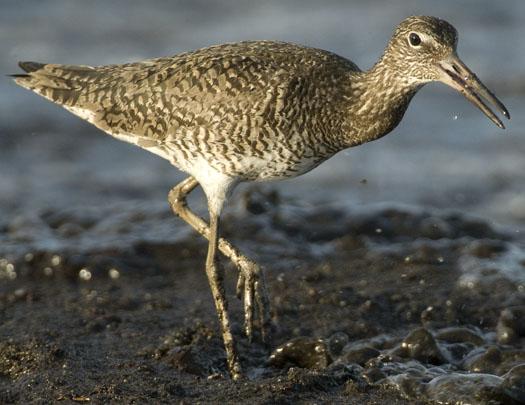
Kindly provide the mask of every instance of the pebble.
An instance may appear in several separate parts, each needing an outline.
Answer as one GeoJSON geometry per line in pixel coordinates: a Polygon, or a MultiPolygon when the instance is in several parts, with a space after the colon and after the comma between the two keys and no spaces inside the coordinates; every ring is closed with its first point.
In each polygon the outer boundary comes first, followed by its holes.
{"type": "Polygon", "coordinates": [[[273,351],[269,358],[269,364],[274,367],[279,368],[287,368],[291,366],[295,366],[303,368],[320,370],[326,368],[332,361],[328,347],[323,340],[309,337],[297,337],[278,347],[273,351]]]}
{"type": "Polygon", "coordinates": [[[499,403],[498,387],[504,382],[502,378],[494,375],[486,374],[462,374],[454,373],[452,374],[447,374],[436,377],[426,384],[425,394],[431,400],[444,404],[459,404],[486,405],[490,403],[499,403]]]}
{"type": "Polygon", "coordinates": [[[476,373],[487,373],[496,374],[496,370],[498,366],[502,361],[502,354],[500,350],[495,346],[491,346],[488,348],[480,348],[475,350],[468,355],[465,359],[463,363],[463,368],[468,371],[476,373]]]}
{"type": "Polygon", "coordinates": [[[374,348],[369,346],[364,346],[362,345],[357,347],[346,350],[341,359],[345,364],[350,364],[355,363],[363,366],[371,359],[378,357],[381,353],[380,351],[374,348]]]}
{"type": "Polygon", "coordinates": [[[386,374],[378,368],[374,367],[372,368],[368,368],[364,370],[362,374],[362,378],[369,384],[374,384],[386,378],[386,374]]]}
{"type": "Polygon", "coordinates": [[[477,346],[483,345],[485,341],[484,337],[479,332],[463,327],[450,327],[439,330],[435,333],[435,338],[441,340],[451,343],[471,343],[477,346]]]}
{"type": "Polygon", "coordinates": [[[419,328],[414,330],[408,335],[405,338],[398,347],[394,349],[393,354],[418,360],[424,363],[435,364],[442,364],[446,362],[446,358],[438,344],[430,331],[424,328],[419,328]]]}

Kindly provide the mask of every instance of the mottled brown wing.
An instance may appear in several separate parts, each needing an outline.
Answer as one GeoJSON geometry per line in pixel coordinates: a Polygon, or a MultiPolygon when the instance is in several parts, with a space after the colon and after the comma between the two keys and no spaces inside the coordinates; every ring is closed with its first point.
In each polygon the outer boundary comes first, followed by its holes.
{"type": "Polygon", "coordinates": [[[60,105],[111,134],[145,147],[152,146],[190,136],[204,129],[222,132],[220,128],[241,118],[242,112],[264,110],[265,106],[260,105],[271,82],[277,80],[284,86],[286,72],[272,66],[272,60],[260,61],[253,56],[239,56],[226,52],[208,52],[201,54],[180,55],[172,58],[164,58],[131,64],[97,67],[26,63],[20,64],[30,72],[15,78],[17,83],[60,105]]]}
{"type": "Polygon", "coordinates": [[[265,126],[285,134],[299,111],[296,107],[303,104],[310,87],[322,80],[331,80],[337,71],[358,70],[351,62],[328,52],[285,43],[257,41],[215,46],[175,56],[128,64],[96,67],[29,63],[22,63],[21,67],[29,73],[15,78],[16,82],[59,104],[105,131],[119,138],[139,145],[167,157],[173,145],[179,149],[187,149],[198,144],[218,147],[231,142],[233,138],[244,138],[244,145],[255,145],[257,141],[264,143],[265,133],[256,130],[265,126]]]}

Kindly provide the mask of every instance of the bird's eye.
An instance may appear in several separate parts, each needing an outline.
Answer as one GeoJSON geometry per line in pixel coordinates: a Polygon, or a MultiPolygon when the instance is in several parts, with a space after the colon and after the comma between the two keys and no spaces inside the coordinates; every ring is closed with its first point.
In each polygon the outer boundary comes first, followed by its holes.
{"type": "Polygon", "coordinates": [[[409,34],[409,41],[410,45],[414,47],[418,47],[421,43],[422,41],[420,36],[416,33],[413,32],[409,34]]]}

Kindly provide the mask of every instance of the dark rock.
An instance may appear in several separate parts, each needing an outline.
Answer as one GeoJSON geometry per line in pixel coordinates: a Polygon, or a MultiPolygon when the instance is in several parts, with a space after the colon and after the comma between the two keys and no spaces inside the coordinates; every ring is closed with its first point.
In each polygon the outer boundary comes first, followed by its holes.
{"type": "Polygon", "coordinates": [[[366,369],[365,370],[362,374],[363,379],[369,384],[373,384],[385,378],[386,376],[381,369],[377,368],[378,367],[375,367],[366,369]]]}
{"type": "Polygon", "coordinates": [[[270,356],[269,360],[269,364],[274,367],[281,368],[287,368],[291,366],[297,366],[303,368],[320,370],[327,367],[332,362],[327,345],[323,340],[307,337],[299,337],[291,340],[275,349],[270,356]]]}
{"type": "Polygon", "coordinates": [[[352,348],[344,353],[340,360],[344,362],[345,364],[354,363],[364,366],[367,362],[367,361],[380,355],[380,351],[376,349],[369,346],[362,346],[360,347],[352,348]]]}
{"type": "Polygon", "coordinates": [[[481,404],[497,403],[501,400],[503,395],[500,388],[503,378],[488,374],[461,374],[453,373],[436,377],[426,384],[426,396],[431,400],[441,403],[452,403],[457,404],[465,403],[483,405],[481,404]]]}
{"type": "Polygon", "coordinates": [[[435,338],[441,340],[451,343],[463,343],[468,342],[473,344],[479,346],[485,343],[483,336],[479,333],[475,331],[468,328],[462,327],[450,327],[442,329],[435,333],[435,338]]]}
{"type": "Polygon", "coordinates": [[[484,348],[477,349],[466,358],[463,363],[463,369],[476,373],[485,373],[496,374],[496,370],[499,365],[502,361],[502,353],[496,346],[492,346],[486,349],[484,348]]]}
{"type": "Polygon", "coordinates": [[[427,363],[439,365],[445,363],[446,359],[441,349],[432,334],[426,328],[419,328],[412,331],[401,343],[399,347],[395,350],[395,354],[399,355],[402,357],[407,357],[427,363]]]}
{"type": "Polygon", "coordinates": [[[469,342],[463,343],[441,343],[440,346],[442,347],[443,351],[447,353],[447,357],[448,357],[451,364],[458,366],[462,364],[465,357],[475,349],[475,345],[469,342]]]}

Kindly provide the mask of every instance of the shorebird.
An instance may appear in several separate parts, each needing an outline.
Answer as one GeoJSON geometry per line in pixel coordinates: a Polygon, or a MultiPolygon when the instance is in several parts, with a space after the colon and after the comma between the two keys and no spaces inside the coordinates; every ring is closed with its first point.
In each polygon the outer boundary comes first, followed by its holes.
{"type": "Polygon", "coordinates": [[[432,81],[440,81],[459,91],[499,127],[504,128],[503,123],[486,104],[491,102],[506,118],[510,118],[508,111],[456,55],[457,31],[450,23],[434,17],[412,16],[399,23],[380,60],[367,71],[360,70],[356,64],[331,52],[284,42],[252,41],[220,45],[172,56],[133,63],[100,67],[19,62],[25,74],[13,75],[15,82],[60,105],[118,139],[133,143],[166,159],[189,176],[170,191],[168,199],[173,211],[209,241],[205,268],[220,323],[229,372],[235,380],[242,372],[231,328],[222,270],[217,261],[218,250],[232,261],[239,270],[237,294],[244,302],[245,332],[251,341],[256,316],[262,339],[266,341],[270,321],[264,277],[260,267],[219,235],[219,218],[227,197],[239,182],[286,179],[306,173],[341,150],[375,140],[387,134],[399,124],[412,98],[423,85],[432,81]],[[200,184],[207,198],[209,217],[208,223],[189,209],[185,199],[200,184]]]}

